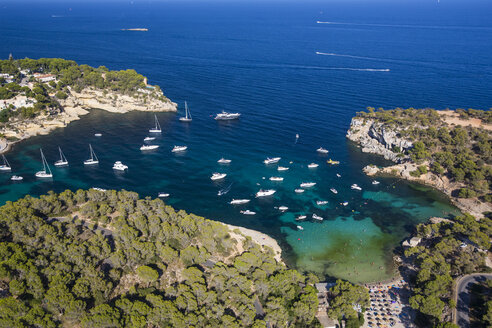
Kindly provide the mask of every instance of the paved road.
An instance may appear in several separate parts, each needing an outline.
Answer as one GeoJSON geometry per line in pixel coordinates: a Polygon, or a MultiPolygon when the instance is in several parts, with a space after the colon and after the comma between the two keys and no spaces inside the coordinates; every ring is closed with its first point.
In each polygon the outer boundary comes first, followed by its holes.
{"type": "Polygon", "coordinates": [[[473,284],[490,279],[492,279],[492,274],[471,274],[461,278],[457,281],[456,290],[456,298],[457,303],[456,310],[454,313],[454,321],[459,327],[464,328],[470,328],[469,317],[470,289],[469,289],[473,284]]]}

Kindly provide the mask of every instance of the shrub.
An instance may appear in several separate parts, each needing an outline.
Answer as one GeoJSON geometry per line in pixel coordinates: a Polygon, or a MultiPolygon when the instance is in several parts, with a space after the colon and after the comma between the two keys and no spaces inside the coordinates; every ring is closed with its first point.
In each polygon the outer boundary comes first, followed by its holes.
{"type": "Polygon", "coordinates": [[[466,188],[461,188],[458,193],[458,197],[463,198],[472,198],[477,196],[476,192],[470,189],[466,188]]]}

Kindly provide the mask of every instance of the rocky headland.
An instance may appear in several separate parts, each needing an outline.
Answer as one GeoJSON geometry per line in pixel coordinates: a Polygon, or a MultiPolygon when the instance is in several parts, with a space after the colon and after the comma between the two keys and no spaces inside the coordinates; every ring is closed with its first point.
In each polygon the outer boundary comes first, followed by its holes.
{"type": "MultiPolygon", "coordinates": [[[[485,181],[480,181],[473,177],[487,174],[490,170],[490,164],[480,158],[475,162],[468,158],[462,158],[460,152],[467,153],[461,149],[455,149],[456,156],[446,168],[441,167],[439,162],[444,150],[448,151],[452,147],[426,147],[420,142],[416,148],[424,148],[417,153],[415,145],[422,130],[429,131],[432,125],[434,130],[443,132],[441,137],[437,131],[435,139],[443,139],[447,136],[445,131],[451,131],[450,136],[457,137],[459,133],[453,132],[455,128],[463,129],[458,132],[469,130],[470,134],[481,133],[488,137],[486,145],[490,145],[490,125],[478,118],[467,119],[459,116],[455,111],[427,112],[431,120],[420,118],[411,120],[413,114],[397,112],[379,114],[373,113],[365,113],[353,118],[346,137],[360,146],[362,152],[377,154],[397,164],[386,167],[378,167],[374,165],[368,165],[362,170],[369,176],[382,175],[392,176],[433,187],[448,196],[452,203],[462,211],[469,213],[477,217],[483,217],[484,213],[492,212],[492,204],[486,196],[491,194],[486,176],[481,176],[485,181]],[[466,164],[476,170],[465,174],[463,178],[457,179],[457,170],[463,166],[464,161],[470,161],[466,164]],[[480,188],[478,192],[474,192],[464,197],[460,191],[475,187],[480,188]],[[480,190],[484,196],[478,198],[480,190]],[[478,169],[481,164],[482,168],[478,169]]],[[[471,139],[467,145],[463,143],[463,147],[475,149],[481,145],[471,139]]]]}

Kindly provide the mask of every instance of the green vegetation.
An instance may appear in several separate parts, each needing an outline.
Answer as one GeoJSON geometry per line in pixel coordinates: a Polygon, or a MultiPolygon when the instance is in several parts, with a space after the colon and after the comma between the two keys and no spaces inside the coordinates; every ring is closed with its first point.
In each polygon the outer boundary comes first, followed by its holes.
{"type": "Polygon", "coordinates": [[[414,273],[412,284],[413,295],[410,299],[410,305],[418,311],[420,324],[425,327],[436,325],[444,319],[446,315],[455,305],[451,297],[453,282],[454,278],[461,275],[480,271],[484,265],[485,253],[490,247],[490,238],[492,234],[492,219],[486,218],[477,221],[473,216],[467,214],[457,217],[451,221],[445,221],[438,223],[429,223],[417,225],[417,235],[423,239],[418,246],[405,250],[405,255],[408,266],[414,273]]]}
{"type": "Polygon", "coordinates": [[[92,189],[87,191],[52,193],[36,198],[28,196],[15,202],[9,202],[0,209],[0,289],[3,295],[0,299],[0,327],[256,327],[307,327],[316,326],[317,294],[309,279],[277,262],[270,249],[264,250],[247,237],[240,246],[230,235],[227,226],[181,211],[177,212],[159,199],[140,199],[136,193],[124,191],[97,191],[92,189]],[[238,255],[238,245],[245,251],[238,255]]]}
{"type": "Polygon", "coordinates": [[[470,320],[473,327],[480,328],[486,328],[492,326],[492,280],[486,280],[486,281],[475,284],[470,288],[471,293],[470,308],[470,320]]]}
{"type": "MultiPolygon", "coordinates": [[[[492,194],[492,139],[490,131],[482,128],[467,126],[448,125],[434,109],[403,109],[399,108],[391,110],[368,108],[368,112],[359,112],[356,116],[375,120],[396,131],[403,138],[413,142],[413,148],[405,150],[405,155],[409,155],[409,160],[420,165],[418,169],[410,174],[417,177],[427,172],[428,168],[433,173],[439,176],[444,176],[455,182],[464,186],[465,190],[456,189],[455,194],[459,197],[478,197],[485,202],[489,201],[492,194]]],[[[483,122],[490,123],[492,119],[492,111],[484,111],[470,110],[457,110],[461,117],[481,119],[483,122]]],[[[396,153],[400,153],[401,149],[392,149],[396,153]]]]}
{"type": "Polygon", "coordinates": [[[369,292],[367,288],[353,284],[349,282],[341,280],[337,280],[336,285],[329,289],[330,296],[330,307],[328,310],[328,316],[332,318],[336,319],[340,322],[345,322],[345,327],[360,327],[364,322],[363,311],[369,306],[370,300],[369,292]],[[361,312],[356,311],[354,307],[360,307],[361,312]]]}

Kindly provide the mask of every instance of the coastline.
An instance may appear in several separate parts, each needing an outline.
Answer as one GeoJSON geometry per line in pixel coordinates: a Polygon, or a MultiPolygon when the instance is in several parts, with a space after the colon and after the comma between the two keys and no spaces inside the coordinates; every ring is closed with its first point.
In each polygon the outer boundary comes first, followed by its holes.
{"type": "Polygon", "coordinates": [[[4,154],[11,150],[13,145],[21,141],[37,135],[45,135],[58,128],[64,128],[70,123],[80,119],[92,109],[99,109],[115,113],[126,113],[130,111],[173,112],[177,112],[177,104],[167,99],[164,101],[157,99],[146,100],[112,92],[104,93],[103,91],[88,88],[77,94],[72,89],[68,98],[64,100],[60,101],[63,111],[56,115],[43,115],[30,120],[13,122],[7,127],[3,127],[0,131],[5,137],[0,139],[0,154],[4,154]],[[9,142],[8,139],[15,139],[9,142]]]}
{"type": "MultiPolygon", "coordinates": [[[[242,242],[246,237],[250,237],[253,241],[263,247],[269,247],[273,250],[275,259],[280,263],[284,263],[281,258],[282,251],[279,245],[276,240],[268,235],[258,231],[238,226],[231,225],[229,224],[225,224],[230,230],[231,237],[235,239],[239,242],[242,242]],[[242,234],[238,234],[233,231],[237,229],[242,234]]],[[[242,248],[240,244],[238,244],[238,249],[242,248]]]]}

